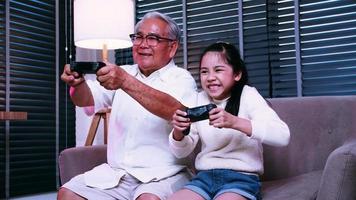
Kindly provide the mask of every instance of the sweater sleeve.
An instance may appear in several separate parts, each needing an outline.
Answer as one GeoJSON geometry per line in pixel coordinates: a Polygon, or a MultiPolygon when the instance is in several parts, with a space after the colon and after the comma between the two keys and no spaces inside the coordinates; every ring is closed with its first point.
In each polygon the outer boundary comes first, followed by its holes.
{"type": "Polygon", "coordinates": [[[274,146],[285,146],[289,143],[290,137],[290,133],[289,128],[285,122],[281,120],[275,111],[269,106],[264,98],[259,94],[255,88],[251,88],[253,89],[249,90],[242,101],[248,101],[247,106],[249,118],[251,120],[252,128],[252,133],[251,138],[259,141],[266,144],[274,146]]]}
{"type": "Polygon", "coordinates": [[[195,126],[194,128],[194,124],[192,124],[191,130],[189,134],[186,136],[180,141],[175,140],[173,137],[173,132],[172,130],[169,136],[169,143],[170,151],[178,158],[184,158],[191,154],[195,148],[199,140],[199,136],[198,135],[195,126]]]}

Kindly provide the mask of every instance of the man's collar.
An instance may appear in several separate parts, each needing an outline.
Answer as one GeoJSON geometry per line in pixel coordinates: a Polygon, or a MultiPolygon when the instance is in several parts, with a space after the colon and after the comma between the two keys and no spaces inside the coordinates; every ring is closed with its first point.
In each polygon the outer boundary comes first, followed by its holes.
{"type": "Polygon", "coordinates": [[[161,68],[155,71],[148,76],[147,77],[143,74],[141,72],[139,69],[138,65],[136,65],[136,71],[135,76],[138,75],[142,78],[146,79],[147,78],[151,78],[158,77],[165,73],[168,69],[176,66],[174,60],[172,59],[168,64],[161,68]]]}

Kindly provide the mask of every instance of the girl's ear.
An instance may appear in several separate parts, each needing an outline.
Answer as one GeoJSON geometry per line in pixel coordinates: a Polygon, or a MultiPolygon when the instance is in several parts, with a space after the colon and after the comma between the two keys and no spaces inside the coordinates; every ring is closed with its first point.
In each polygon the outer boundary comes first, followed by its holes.
{"type": "Polygon", "coordinates": [[[235,76],[234,80],[237,82],[241,79],[242,75],[242,72],[238,72],[240,73],[233,75],[235,76]]]}

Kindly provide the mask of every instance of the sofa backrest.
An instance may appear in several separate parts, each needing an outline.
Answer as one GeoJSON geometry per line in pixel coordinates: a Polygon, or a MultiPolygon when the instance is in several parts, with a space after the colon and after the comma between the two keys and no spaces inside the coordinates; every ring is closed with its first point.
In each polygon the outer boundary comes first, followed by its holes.
{"type": "Polygon", "coordinates": [[[285,147],[275,147],[264,145],[264,161],[265,171],[263,176],[263,180],[272,180],[289,177],[316,170],[320,170],[324,167],[328,155],[335,149],[341,145],[351,137],[355,137],[356,133],[356,96],[319,96],[317,97],[301,97],[279,98],[266,99],[270,102],[272,108],[277,112],[281,119],[287,123],[290,129],[291,137],[289,145],[285,147]]]}

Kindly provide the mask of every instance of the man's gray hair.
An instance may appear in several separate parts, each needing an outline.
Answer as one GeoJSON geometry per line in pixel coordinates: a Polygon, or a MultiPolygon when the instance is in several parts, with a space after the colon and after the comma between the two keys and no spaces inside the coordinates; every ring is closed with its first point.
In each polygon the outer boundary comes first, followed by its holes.
{"type": "Polygon", "coordinates": [[[181,34],[181,30],[177,23],[170,17],[169,16],[159,12],[153,11],[154,12],[149,12],[145,14],[141,20],[135,25],[135,32],[136,34],[138,30],[144,20],[152,18],[160,19],[164,21],[168,24],[168,38],[179,41],[178,42],[178,43],[180,42],[181,34]]]}

